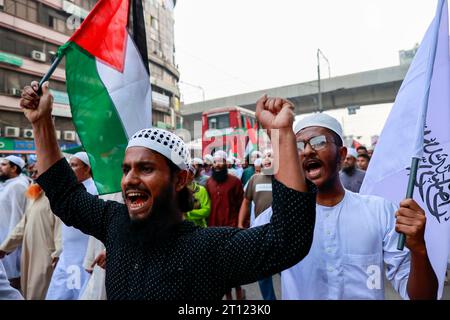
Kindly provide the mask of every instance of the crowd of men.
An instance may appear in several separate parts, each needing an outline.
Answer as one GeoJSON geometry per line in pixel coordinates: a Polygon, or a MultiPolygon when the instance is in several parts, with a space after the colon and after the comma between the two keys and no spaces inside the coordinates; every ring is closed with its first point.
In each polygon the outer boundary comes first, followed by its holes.
{"type": "Polygon", "coordinates": [[[123,163],[122,194],[99,198],[92,175],[88,153],[80,152],[65,160],[58,147],[51,118],[52,98],[45,84],[42,97],[36,94],[37,88],[35,83],[24,89],[20,104],[33,127],[37,150],[37,163],[29,163],[30,177],[26,177],[24,159],[10,155],[1,160],[0,173],[0,297],[6,299],[159,299],[233,299],[233,287],[236,299],[246,299],[241,284],[258,281],[263,299],[384,299],[384,269],[395,290],[405,299],[435,299],[437,292],[437,280],[428,258],[424,237],[425,217],[423,210],[410,198],[397,205],[379,197],[358,195],[370,159],[369,152],[362,146],[356,150],[344,147],[342,128],[337,120],[325,114],[315,114],[294,122],[293,104],[285,99],[263,97],[257,101],[257,117],[265,130],[279,130],[280,139],[272,141],[272,148],[251,153],[245,161],[231,157],[223,150],[191,160],[184,142],[173,133],[159,129],[143,129],[130,138],[123,163]],[[282,296],[276,298],[271,275],[281,272],[282,296]],[[405,234],[407,250],[397,251],[398,231],[405,234]]]}

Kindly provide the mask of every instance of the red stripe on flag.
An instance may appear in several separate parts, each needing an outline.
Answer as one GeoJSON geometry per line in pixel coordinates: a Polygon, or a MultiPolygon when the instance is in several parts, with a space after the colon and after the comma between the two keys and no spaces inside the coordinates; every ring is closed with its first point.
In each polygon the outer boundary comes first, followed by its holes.
{"type": "Polygon", "coordinates": [[[127,34],[126,27],[128,23],[129,0],[100,0],[95,6],[79,28],[72,36],[69,40],[75,43],[100,60],[123,73],[127,34]]]}
{"type": "MultiPolygon", "coordinates": [[[[252,144],[256,144],[257,142],[256,134],[256,130],[251,127],[251,123],[250,123],[249,119],[246,119],[246,123],[247,131],[249,138],[252,144]]],[[[256,123],[255,126],[256,128],[256,123]]]]}

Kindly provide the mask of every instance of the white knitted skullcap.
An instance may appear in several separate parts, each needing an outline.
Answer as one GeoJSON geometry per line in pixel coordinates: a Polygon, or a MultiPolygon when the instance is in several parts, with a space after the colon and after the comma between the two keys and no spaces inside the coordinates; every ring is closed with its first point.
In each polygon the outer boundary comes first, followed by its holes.
{"type": "Polygon", "coordinates": [[[272,155],[273,155],[273,150],[271,149],[265,149],[263,153],[264,157],[268,156],[269,154],[272,155]]]}
{"type": "Polygon", "coordinates": [[[351,156],[355,158],[355,160],[358,156],[358,154],[356,150],[357,149],[351,148],[347,148],[347,156],[351,156]]]}
{"type": "Polygon", "coordinates": [[[74,154],[69,158],[76,158],[78,159],[88,166],[90,166],[90,162],[88,156],[86,152],[78,152],[74,154]]]}
{"type": "Polygon", "coordinates": [[[295,134],[296,134],[305,128],[310,127],[321,127],[326,128],[336,133],[340,138],[343,144],[343,131],[339,121],[327,114],[323,113],[317,113],[312,115],[311,115],[304,118],[293,123],[293,129],[295,134]]]}
{"type": "Polygon", "coordinates": [[[159,153],[168,159],[182,170],[187,170],[190,162],[190,153],[188,148],[181,138],[171,132],[157,128],[146,128],[148,129],[143,129],[135,133],[128,142],[127,149],[131,147],[144,147],[159,153]]]}
{"type": "Polygon", "coordinates": [[[197,165],[203,165],[203,160],[200,158],[196,158],[198,157],[194,158],[192,161],[192,164],[197,165]]]}
{"type": "Polygon", "coordinates": [[[6,157],[5,156],[5,160],[7,160],[13,163],[22,169],[25,167],[25,161],[21,158],[17,156],[13,155],[11,155],[6,157]]]}
{"type": "Polygon", "coordinates": [[[205,164],[209,164],[209,165],[213,164],[214,160],[213,156],[209,154],[206,154],[204,157],[204,162],[205,164]]]}
{"type": "Polygon", "coordinates": [[[215,161],[215,159],[225,160],[227,159],[227,155],[226,152],[222,150],[219,150],[215,152],[213,157],[215,161]]]}

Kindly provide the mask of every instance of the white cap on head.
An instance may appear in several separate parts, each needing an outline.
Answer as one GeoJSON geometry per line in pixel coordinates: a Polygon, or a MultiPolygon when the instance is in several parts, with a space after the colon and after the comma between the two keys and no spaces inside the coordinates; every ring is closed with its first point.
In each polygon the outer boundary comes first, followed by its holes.
{"type": "Polygon", "coordinates": [[[89,158],[86,152],[78,152],[74,154],[69,158],[76,158],[83,162],[85,164],[90,167],[90,163],[89,158]]]}
{"type": "Polygon", "coordinates": [[[263,153],[264,157],[271,155],[273,155],[273,150],[271,149],[265,149],[263,153]]]}
{"type": "Polygon", "coordinates": [[[340,138],[343,144],[343,131],[340,123],[336,119],[329,115],[324,113],[316,113],[294,122],[293,127],[294,133],[296,134],[305,128],[310,127],[321,127],[326,128],[336,133],[340,138]]]}
{"type": "Polygon", "coordinates": [[[13,155],[11,155],[6,157],[3,159],[10,161],[12,163],[13,163],[22,169],[25,167],[25,161],[21,158],[17,156],[13,155]]]}
{"type": "Polygon", "coordinates": [[[261,158],[257,158],[254,162],[254,166],[261,166],[262,164],[262,159],[261,158]]]}
{"type": "Polygon", "coordinates": [[[190,161],[189,149],[181,138],[171,132],[157,128],[147,128],[139,131],[134,134],[129,141],[126,149],[133,147],[144,147],[159,153],[168,159],[182,170],[188,170],[188,168],[190,161]]]}
{"type": "Polygon", "coordinates": [[[233,157],[228,157],[226,160],[227,164],[234,164],[234,161],[233,157]]]}
{"type": "Polygon", "coordinates": [[[218,159],[219,160],[225,160],[227,159],[227,155],[225,151],[221,150],[219,150],[215,152],[213,158],[214,160],[218,159]]]}
{"type": "Polygon", "coordinates": [[[351,148],[347,148],[347,156],[351,156],[355,158],[355,160],[358,156],[358,154],[356,150],[357,149],[351,148]]]}
{"type": "Polygon", "coordinates": [[[214,159],[212,155],[210,154],[206,154],[204,157],[204,163],[210,165],[212,165],[214,161],[214,159]]]}
{"type": "Polygon", "coordinates": [[[196,158],[198,157],[194,158],[192,161],[192,164],[197,165],[203,165],[203,160],[200,158],[196,158]]]}

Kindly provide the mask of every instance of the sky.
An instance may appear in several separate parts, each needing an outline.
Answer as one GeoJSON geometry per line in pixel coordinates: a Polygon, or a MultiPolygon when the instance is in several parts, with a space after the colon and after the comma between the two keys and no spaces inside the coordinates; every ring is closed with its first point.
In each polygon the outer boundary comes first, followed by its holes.
{"type": "MultiPolygon", "coordinates": [[[[392,66],[399,64],[399,50],[411,49],[420,42],[435,13],[437,0],[245,0],[179,0],[174,10],[175,28],[175,57],[180,73],[180,86],[182,102],[189,103],[221,97],[308,81],[317,80],[317,48],[321,50],[329,61],[331,77],[392,66]]],[[[370,145],[370,136],[380,133],[393,104],[363,107],[354,115],[348,115],[346,110],[329,112],[344,124],[344,134],[358,136],[362,142],[370,145]]],[[[321,78],[328,77],[327,62],[321,59],[321,78]]]]}

